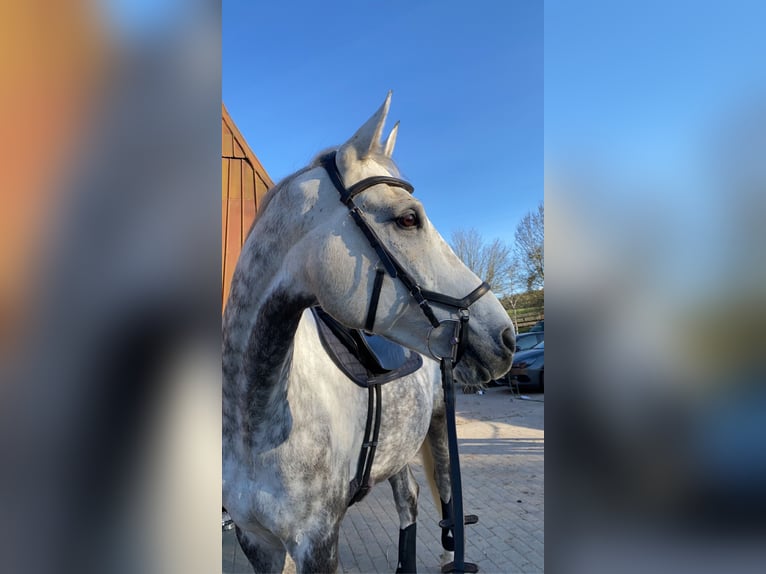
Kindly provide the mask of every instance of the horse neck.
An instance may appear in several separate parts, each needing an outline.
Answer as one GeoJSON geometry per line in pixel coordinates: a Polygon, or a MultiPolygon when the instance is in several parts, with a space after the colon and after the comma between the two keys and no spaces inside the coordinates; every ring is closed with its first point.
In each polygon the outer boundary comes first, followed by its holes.
{"type": "Polygon", "coordinates": [[[285,261],[290,258],[290,247],[298,241],[302,230],[285,225],[285,216],[276,204],[268,210],[277,216],[265,214],[257,220],[244,246],[234,275],[224,317],[223,348],[224,435],[233,434],[239,429],[244,431],[248,442],[262,432],[262,423],[268,424],[270,434],[281,435],[279,421],[288,418],[286,395],[295,335],[303,310],[315,302],[314,297],[302,290],[300,280],[289,273],[290,265],[285,265],[285,261]]]}

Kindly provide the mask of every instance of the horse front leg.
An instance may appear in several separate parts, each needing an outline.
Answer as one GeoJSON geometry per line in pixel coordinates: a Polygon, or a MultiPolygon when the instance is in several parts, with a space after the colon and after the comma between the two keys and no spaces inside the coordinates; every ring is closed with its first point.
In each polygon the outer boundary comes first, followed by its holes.
{"type": "Polygon", "coordinates": [[[338,570],[339,556],[338,552],[340,519],[326,522],[323,527],[307,532],[303,532],[289,545],[290,553],[294,561],[297,574],[322,573],[332,574],[338,570]]]}
{"type": "Polygon", "coordinates": [[[295,564],[296,574],[332,574],[337,572],[339,563],[339,540],[340,526],[347,508],[348,482],[344,480],[338,488],[333,488],[330,478],[326,480],[320,480],[311,488],[304,489],[293,501],[296,509],[302,509],[290,522],[289,530],[292,534],[283,542],[295,564]]]}
{"type": "Polygon", "coordinates": [[[403,469],[389,479],[393,492],[394,499],[400,521],[397,574],[412,573],[417,573],[416,558],[416,547],[417,521],[419,487],[408,464],[403,469]]]}
{"type": "Polygon", "coordinates": [[[286,558],[286,551],[282,543],[277,538],[263,535],[259,536],[257,534],[243,530],[236,526],[236,534],[241,548],[251,565],[255,574],[266,573],[283,572],[286,558]]]}

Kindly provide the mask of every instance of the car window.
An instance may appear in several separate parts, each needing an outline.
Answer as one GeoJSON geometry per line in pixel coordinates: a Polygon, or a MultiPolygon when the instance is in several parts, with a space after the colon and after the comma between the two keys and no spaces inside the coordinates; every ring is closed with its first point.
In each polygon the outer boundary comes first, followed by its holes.
{"type": "Polygon", "coordinates": [[[544,349],[544,341],[540,341],[540,342],[533,346],[532,348],[537,349],[544,349]]]}
{"type": "Polygon", "coordinates": [[[516,346],[518,351],[531,349],[533,347],[540,341],[536,334],[522,334],[517,337],[516,342],[516,346]]]}

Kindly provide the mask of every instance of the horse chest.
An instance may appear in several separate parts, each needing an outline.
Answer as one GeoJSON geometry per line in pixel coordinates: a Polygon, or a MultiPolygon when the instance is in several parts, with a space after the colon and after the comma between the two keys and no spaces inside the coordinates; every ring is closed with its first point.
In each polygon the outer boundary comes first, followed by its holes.
{"type": "Polygon", "coordinates": [[[420,384],[420,377],[415,376],[402,379],[385,385],[382,390],[382,415],[380,435],[374,463],[372,469],[372,476],[375,482],[385,480],[398,471],[417,454],[428,430],[433,410],[433,394],[426,378],[422,380],[427,384],[420,384]]]}
{"type": "MultiPolygon", "coordinates": [[[[322,474],[331,475],[338,481],[345,482],[355,473],[367,419],[368,390],[359,388],[346,378],[333,381],[334,385],[322,385],[315,379],[312,384],[293,389],[288,395],[288,402],[302,413],[300,420],[294,419],[290,435],[284,446],[291,455],[284,458],[310,465],[316,470],[323,465],[322,474]]],[[[385,384],[382,388],[381,428],[372,473],[375,482],[385,480],[398,471],[416,455],[428,430],[434,406],[433,384],[427,373],[418,372],[402,379],[385,384]]],[[[315,473],[309,476],[314,483],[315,473]]]]}

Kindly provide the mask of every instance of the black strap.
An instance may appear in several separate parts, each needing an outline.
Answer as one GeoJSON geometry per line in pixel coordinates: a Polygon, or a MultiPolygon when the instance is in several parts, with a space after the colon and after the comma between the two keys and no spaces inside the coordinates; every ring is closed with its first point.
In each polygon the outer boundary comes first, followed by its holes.
{"type": "Polygon", "coordinates": [[[461,299],[454,298],[449,296],[434,292],[423,290],[421,291],[424,297],[429,301],[433,303],[437,303],[453,307],[459,309],[467,309],[476,301],[490,290],[490,285],[485,282],[480,285],[469,294],[461,299]]]}
{"type": "Polygon", "coordinates": [[[379,436],[382,409],[380,384],[368,387],[368,400],[367,417],[364,437],[358,461],[356,474],[349,486],[349,498],[348,507],[360,501],[369,493],[373,486],[370,480],[371,470],[373,464],[379,436]]]}
{"type": "MultiPolygon", "coordinates": [[[[474,573],[478,571],[476,564],[465,562],[465,540],[464,527],[467,522],[463,510],[462,483],[459,458],[455,416],[455,404],[452,362],[446,358],[441,361],[442,382],[446,411],[446,420],[450,466],[451,501],[449,501],[451,521],[445,520],[441,522],[439,526],[451,527],[454,538],[454,560],[442,566],[442,572],[465,573],[469,572],[474,573]]],[[[473,523],[479,520],[472,516],[469,523],[473,523]]]]}
{"type": "Polygon", "coordinates": [[[402,188],[410,193],[414,193],[414,187],[409,183],[403,180],[389,176],[375,176],[361,180],[349,188],[346,187],[338,170],[336,160],[336,152],[332,152],[321,159],[322,166],[328,173],[334,185],[340,193],[342,202],[349,205],[355,196],[374,185],[385,184],[402,188]]]}
{"type": "Polygon", "coordinates": [[[363,447],[369,447],[369,452],[363,478],[363,486],[369,486],[371,489],[370,476],[376,450],[378,443],[379,433],[381,422],[382,411],[381,398],[381,389],[380,385],[376,385],[373,387],[375,394],[376,403],[375,414],[375,419],[372,439],[368,444],[364,444],[363,447]]]}
{"type": "Polygon", "coordinates": [[[396,278],[399,267],[385,248],[375,232],[367,223],[358,207],[354,203],[350,199],[350,213],[355,222],[364,234],[370,244],[375,250],[381,263],[392,278],[396,278]]]}
{"type": "Polygon", "coordinates": [[[468,315],[465,314],[460,316],[460,327],[457,339],[457,347],[455,353],[455,364],[460,361],[466,349],[468,340],[468,332],[467,327],[469,319],[468,315]]]}
{"type": "Polygon", "coordinates": [[[382,269],[377,269],[375,278],[367,316],[365,324],[365,330],[370,333],[372,333],[373,329],[383,281],[385,273],[382,269]]]}
{"type": "Polygon", "coordinates": [[[349,199],[354,197],[358,194],[372,186],[380,184],[385,184],[390,185],[404,189],[413,195],[414,191],[414,188],[410,183],[400,179],[388,176],[373,176],[360,181],[348,188],[347,192],[347,196],[349,199]]]}

